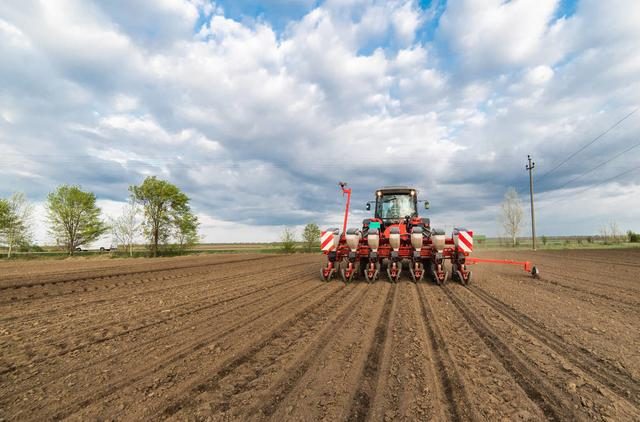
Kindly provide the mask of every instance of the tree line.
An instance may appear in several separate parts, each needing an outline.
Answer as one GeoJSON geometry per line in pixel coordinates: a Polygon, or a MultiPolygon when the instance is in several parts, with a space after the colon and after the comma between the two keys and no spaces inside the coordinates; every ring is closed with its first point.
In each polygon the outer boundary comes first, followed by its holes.
{"type": "MultiPolygon", "coordinates": [[[[82,245],[90,244],[110,232],[118,244],[126,248],[129,254],[133,256],[133,246],[136,238],[141,235],[148,240],[151,253],[155,258],[161,249],[173,243],[181,250],[198,242],[198,219],[191,210],[188,196],[176,186],[166,181],[150,176],[145,179],[141,185],[129,187],[129,201],[119,217],[104,221],[95,193],[83,190],[79,185],[61,185],[48,195],[45,207],[48,231],[57,244],[65,249],[71,256],[82,245]]],[[[33,208],[23,193],[15,193],[7,199],[0,198],[0,244],[6,245],[9,258],[17,247],[30,244],[32,240],[32,228],[33,208]]]]}

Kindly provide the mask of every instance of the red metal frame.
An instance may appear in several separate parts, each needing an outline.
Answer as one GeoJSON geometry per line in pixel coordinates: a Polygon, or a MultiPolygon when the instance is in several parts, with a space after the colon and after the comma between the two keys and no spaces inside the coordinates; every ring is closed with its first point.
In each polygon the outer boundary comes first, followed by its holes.
{"type": "Polygon", "coordinates": [[[345,236],[347,227],[349,209],[350,207],[350,202],[352,190],[351,188],[346,188],[347,184],[342,182],[340,182],[340,186],[343,193],[343,197],[346,193],[347,199],[344,218],[343,228],[342,232],[342,236],[345,236]]]}
{"type": "Polygon", "coordinates": [[[466,258],[466,263],[469,264],[483,263],[500,264],[522,266],[525,272],[531,273],[533,267],[531,261],[521,261],[494,259],[487,259],[472,257],[466,258]]]}

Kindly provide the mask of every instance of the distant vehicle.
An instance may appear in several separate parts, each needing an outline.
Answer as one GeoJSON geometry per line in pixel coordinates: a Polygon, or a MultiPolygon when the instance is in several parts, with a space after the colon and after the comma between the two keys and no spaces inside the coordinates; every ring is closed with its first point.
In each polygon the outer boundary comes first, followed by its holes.
{"type": "Polygon", "coordinates": [[[112,246],[106,247],[103,246],[98,249],[88,249],[80,247],[76,247],[73,251],[80,252],[97,252],[95,251],[104,252],[117,251],[117,246],[110,245],[112,246]]]}

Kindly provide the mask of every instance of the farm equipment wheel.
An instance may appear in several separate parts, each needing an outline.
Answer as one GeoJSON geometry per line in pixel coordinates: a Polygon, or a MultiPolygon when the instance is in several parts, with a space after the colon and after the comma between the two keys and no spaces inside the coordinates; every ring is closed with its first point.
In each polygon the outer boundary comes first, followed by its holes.
{"type": "Polygon", "coordinates": [[[401,260],[396,262],[390,262],[387,267],[387,274],[390,282],[393,283],[397,283],[400,277],[402,270],[402,264],[401,260]]]}
{"type": "Polygon", "coordinates": [[[535,277],[536,279],[540,278],[540,273],[536,266],[533,266],[531,270],[531,273],[534,279],[535,277]]]}
{"type": "Polygon", "coordinates": [[[424,277],[424,265],[420,262],[416,262],[418,263],[412,264],[410,271],[411,277],[413,282],[416,283],[422,281],[424,277]],[[414,270],[418,270],[420,275],[417,278],[414,270]],[[414,268],[413,266],[414,265],[418,268],[414,268]]]}
{"type": "Polygon", "coordinates": [[[330,281],[334,276],[336,271],[340,271],[339,263],[338,262],[334,262],[331,271],[327,274],[329,275],[325,277],[325,271],[326,267],[322,267],[320,270],[320,277],[321,281],[326,282],[330,281]]]}
{"type": "Polygon", "coordinates": [[[347,260],[341,264],[340,273],[342,278],[345,283],[349,283],[351,282],[358,271],[356,264],[351,262],[347,260]],[[349,276],[345,275],[348,270],[349,272],[349,276]]]}
{"type": "Polygon", "coordinates": [[[462,273],[458,270],[457,272],[456,270],[456,274],[455,278],[459,281],[460,281],[462,285],[467,286],[471,283],[472,277],[472,273],[470,270],[466,279],[463,277],[462,273]]]}
{"type": "Polygon", "coordinates": [[[380,263],[368,262],[364,265],[363,264],[364,272],[363,270],[365,280],[369,283],[373,283],[374,281],[378,279],[378,276],[380,268],[380,263]]]}
{"type": "Polygon", "coordinates": [[[443,277],[442,278],[438,277],[438,273],[434,268],[431,273],[432,273],[432,276],[437,285],[441,286],[445,284],[447,281],[449,277],[449,273],[447,272],[445,272],[443,277]]]}

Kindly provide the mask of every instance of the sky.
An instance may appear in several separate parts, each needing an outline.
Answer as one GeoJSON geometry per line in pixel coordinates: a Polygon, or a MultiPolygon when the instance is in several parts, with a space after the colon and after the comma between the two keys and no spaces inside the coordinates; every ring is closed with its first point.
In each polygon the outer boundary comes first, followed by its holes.
{"type": "Polygon", "coordinates": [[[96,193],[105,216],[117,216],[128,196],[128,188],[152,174],[175,184],[187,193],[200,220],[205,242],[276,241],[285,226],[297,229],[312,221],[324,228],[341,225],[344,202],[337,181],[346,181],[353,190],[351,221],[355,227],[368,214],[363,207],[380,185],[409,185],[417,188],[421,199],[430,200],[432,225],[447,230],[460,226],[491,236],[501,235],[498,218],[501,199],[511,186],[518,191],[526,214],[522,235],[529,235],[529,179],[525,168],[528,153],[533,157],[538,235],[596,234],[601,227],[615,221],[621,229],[640,231],[640,144],[640,84],[640,2],[634,0],[494,0],[424,1],[328,0],[214,1],[202,0],[10,0],[0,2],[0,198],[21,190],[35,204],[36,241],[49,242],[44,221],[45,195],[61,184],[77,184],[96,193]]]}

